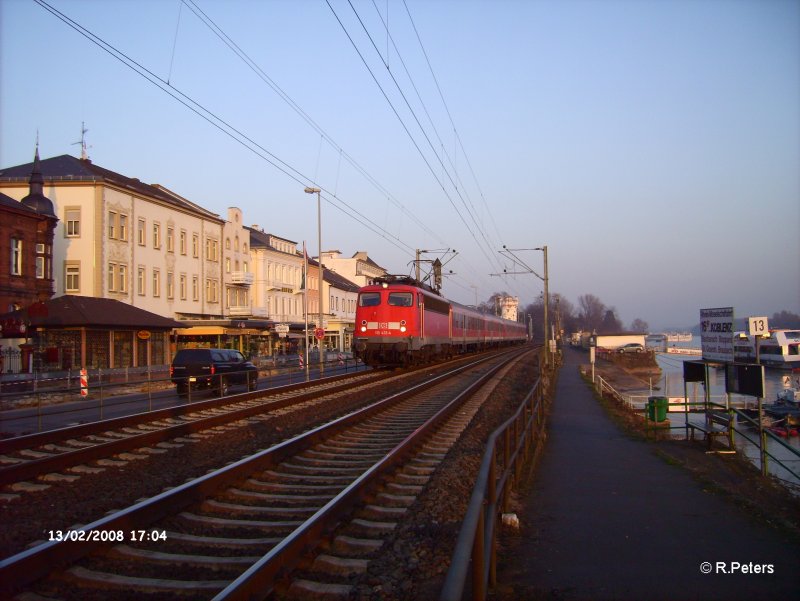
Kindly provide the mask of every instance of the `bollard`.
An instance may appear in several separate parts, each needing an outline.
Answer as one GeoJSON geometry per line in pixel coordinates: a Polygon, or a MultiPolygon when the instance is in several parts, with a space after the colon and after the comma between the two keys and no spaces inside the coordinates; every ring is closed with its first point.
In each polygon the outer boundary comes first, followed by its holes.
{"type": "Polygon", "coordinates": [[[80,371],[80,393],[82,398],[86,398],[88,395],[88,377],[87,370],[83,367],[80,371]]]}

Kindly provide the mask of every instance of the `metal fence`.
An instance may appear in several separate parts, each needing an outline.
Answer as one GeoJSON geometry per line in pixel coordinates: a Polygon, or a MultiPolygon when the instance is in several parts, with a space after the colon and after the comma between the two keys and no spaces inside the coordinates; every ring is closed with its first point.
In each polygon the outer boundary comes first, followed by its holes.
{"type": "MultiPolygon", "coordinates": [[[[86,396],[82,395],[81,375],[79,370],[69,370],[62,372],[30,374],[5,374],[0,384],[0,430],[6,429],[16,421],[37,418],[38,426],[34,424],[35,432],[57,426],[42,427],[43,414],[47,412],[48,419],[58,418],[59,423],[88,408],[93,410],[90,420],[103,419],[107,400],[114,398],[115,408],[127,404],[134,406],[145,398],[148,402],[147,410],[151,410],[154,398],[178,397],[175,387],[170,377],[168,365],[134,368],[100,369],[86,370],[86,396]]],[[[274,361],[270,358],[257,358],[253,360],[259,368],[259,387],[263,389],[278,385],[302,383],[310,377],[310,371],[301,366],[296,355],[293,361],[274,361]]],[[[364,363],[343,354],[332,352],[325,357],[324,370],[350,371],[364,369],[364,363]]],[[[189,391],[188,395],[180,400],[181,404],[191,402],[201,393],[189,391]]],[[[316,373],[318,363],[310,362],[312,370],[316,373]]]]}
{"type": "Polygon", "coordinates": [[[733,448],[740,451],[761,470],[764,475],[773,477],[796,494],[800,493],[800,450],[787,442],[768,428],[760,427],[759,421],[732,405],[724,395],[709,397],[708,403],[704,400],[691,400],[685,397],[679,401],[669,401],[667,416],[672,415],[677,419],[658,422],[652,416],[653,410],[648,397],[637,395],[627,395],[618,391],[600,376],[595,376],[594,387],[600,395],[607,396],[631,410],[642,415],[647,432],[683,430],[686,440],[693,436],[693,430],[698,426],[706,428],[705,420],[709,412],[727,413],[730,417],[730,432],[728,438],[733,448]]]}
{"type": "Polygon", "coordinates": [[[545,387],[540,377],[515,414],[490,435],[466,514],[456,543],[454,552],[440,597],[440,601],[454,601],[462,599],[468,578],[471,582],[473,600],[482,601],[486,598],[488,587],[496,584],[496,558],[498,523],[502,513],[507,513],[511,487],[519,482],[522,467],[532,451],[538,450],[541,442],[545,419],[545,387]]]}

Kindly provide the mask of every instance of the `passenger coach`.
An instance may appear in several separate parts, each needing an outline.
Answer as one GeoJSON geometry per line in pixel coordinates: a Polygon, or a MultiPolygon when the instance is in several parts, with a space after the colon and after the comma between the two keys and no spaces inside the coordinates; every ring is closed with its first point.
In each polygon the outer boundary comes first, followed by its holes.
{"type": "Polygon", "coordinates": [[[444,298],[431,289],[407,277],[389,276],[375,281],[359,290],[354,337],[354,353],[368,365],[384,365],[421,363],[444,359],[460,353],[507,344],[527,341],[527,332],[524,324],[484,314],[444,298]]]}

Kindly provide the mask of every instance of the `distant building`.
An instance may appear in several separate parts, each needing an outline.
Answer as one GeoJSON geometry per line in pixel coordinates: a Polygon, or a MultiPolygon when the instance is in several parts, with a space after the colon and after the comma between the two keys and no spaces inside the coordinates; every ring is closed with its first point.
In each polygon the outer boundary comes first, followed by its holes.
{"type": "Polygon", "coordinates": [[[345,258],[341,256],[341,252],[337,250],[322,252],[323,262],[325,268],[335,272],[350,281],[360,286],[365,286],[369,284],[372,279],[383,276],[387,274],[387,270],[380,266],[371,259],[366,251],[358,251],[350,258],[345,258]]]}

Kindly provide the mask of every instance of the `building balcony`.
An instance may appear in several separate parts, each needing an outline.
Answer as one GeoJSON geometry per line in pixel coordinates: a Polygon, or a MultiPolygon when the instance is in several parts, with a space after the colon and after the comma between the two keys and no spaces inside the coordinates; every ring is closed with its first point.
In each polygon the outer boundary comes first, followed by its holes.
{"type": "Polygon", "coordinates": [[[233,271],[230,275],[230,283],[238,285],[251,286],[254,281],[254,274],[250,272],[240,271],[233,271]]]}

